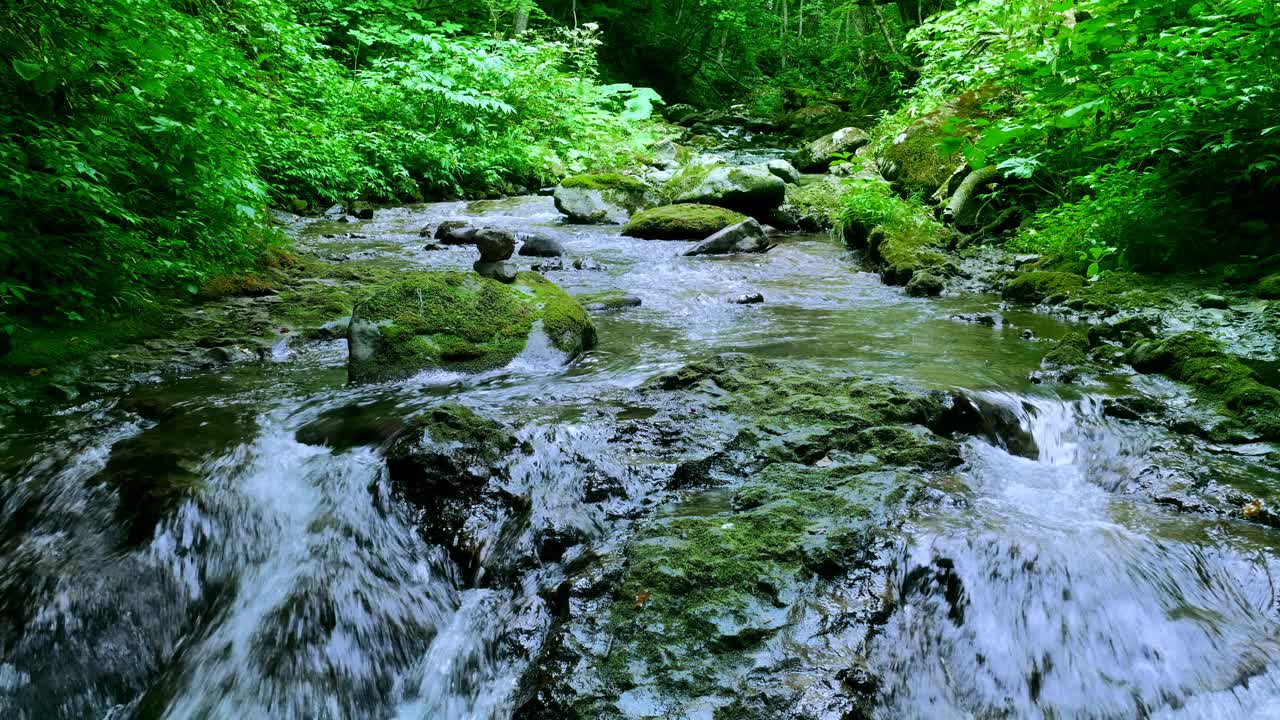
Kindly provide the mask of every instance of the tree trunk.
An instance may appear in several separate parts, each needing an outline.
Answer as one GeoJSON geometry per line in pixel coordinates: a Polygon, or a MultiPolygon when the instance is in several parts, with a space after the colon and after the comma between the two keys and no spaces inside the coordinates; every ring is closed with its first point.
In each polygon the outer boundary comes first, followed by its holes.
{"type": "Polygon", "coordinates": [[[987,166],[970,172],[960,184],[951,198],[943,213],[943,221],[949,224],[964,224],[968,221],[965,212],[975,192],[1000,178],[1000,171],[994,166],[987,166]]]}
{"type": "Polygon", "coordinates": [[[804,9],[804,0],[799,0],[798,21],[798,38],[803,39],[804,35],[804,22],[805,18],[804,9]]]}
{"type": "Polygon", "coordinates": [[[781,0],[781,17],[780,40],[781,65],[784,70],[787,68],[787,54],[786,47],[787,33],[789,24],[788,11],[789,0],[781,0]]]}
{"type": "Polygon", "coordinates": [[[519,0],[516,8],[514,22],[514,34],[521,35],[527,31],[530,14],[530,7],[529,0],[519,0]]]}

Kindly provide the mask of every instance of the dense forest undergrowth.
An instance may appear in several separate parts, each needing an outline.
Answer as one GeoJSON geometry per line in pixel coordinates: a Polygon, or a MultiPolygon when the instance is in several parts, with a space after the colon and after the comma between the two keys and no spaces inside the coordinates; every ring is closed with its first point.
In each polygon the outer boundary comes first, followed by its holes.
{"type": "Polygon", "coordinates": [[[986,243],[1051,257],[1046,266],[1094,279],[1115,270],[1198,272],[1226,263],[1228,279],[1263,283],[1277,244],[1277,182],[1280,177],[1280,49],[1272,0],[1178,1],[1141,0],[909,2],[678,0],[609,3],[511,0],[441,4],[422,0],[106,0],[22,0],[9,8],[3,30],[0,234],[0,330],[11,367],[47,361],[20,355],[45,335],[64,351],[70,334],[94,347],[146,334],[168,304],[209,294],[217,279],[294,262],[271,223],[271,209],[314,215],[330,207],[523,193],[582,171],[627,171],[678,131],[656,112],[685,103],[760,119],[797,147],[844,125],[867,129],[868,144],[838,161],[837,173],[893,182],[846,181],[834,202],[837,223],[896,226],[955,245],[986,243]]]}

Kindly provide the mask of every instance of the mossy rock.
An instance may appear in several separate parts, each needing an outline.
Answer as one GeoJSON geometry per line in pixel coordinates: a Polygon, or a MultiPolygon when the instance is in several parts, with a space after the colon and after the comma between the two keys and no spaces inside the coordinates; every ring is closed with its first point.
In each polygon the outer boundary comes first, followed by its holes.
{"type": "Polygon", "coordinates": [[[649,239],[701,240],[727,227],[746,220],[746,216],[728,209],[707,205],[688,203],[682,203],[647,210],[634,215],[623,229],[622,234],[633,237],[649,239]]]}
{"type": "Polygon", "coordinates": [[[1266,299],[1280,299],[1280,273],[1275,273],[1266,277],[1259,281],[1256,288],[1256,292],[1259,297],[1266,299]]]}
{"type": "Polygon", "coordinates": [[[654,204],[656,200],[645,184],[635,178],[615,173],[571,176],[562,181],[553,194],[556,209],[567,217],[569,222],[576,224],[620,224],[626,222],[630,214],[654,204]]]}
{"type": "Polygon", "coordinates": [[[948,153],[942,151],[943,142],[958,137],[972,138],[978,132],[972,121],[976,119],[990,119],[990,113],[982,108],[995,94],[992,88],[985,86],[962,94],[944,103],[935,110],[912,122],[883,150],[883,157],[895,167],[895,181],[909,191],[932,193],[950,178],[952,174],[964,160],[959,150],[948,153]]]}
{"type": "Polygon", "coordinates": [[[1026,303],[1038,303],[1052,297],[1065,296],[1085,286],[1085,279],[1081,276],[1063,272],[1045,271],[1035,271],[1021,275],[1006,285],[1002,293],[1003,299],[1026,303]]]}
{"type": "Polygon", "coordinates": [[[646,185],[641,181],[635,178],[617,173],[601,173],[584,175],[570,176],[561,181],[560,187],[601,190],[622,190],[638,192],[642,192],[647,189],[646,185]]]}
{"type": "Polygon", "coordinates": [[[1157,341],[1139,341],[1127,351],[1126,358],[1140,372],[1157,372],[1191,385],[1210,399],[1220,401],[1227,412],[1236,415],[1249,430],[1268,440],[1280,440],[1280,390],[1261,383],[1256,372],[1237,358],[1227,353],[1219,342],[1200,332],[1185,332],[1157,341]]]}
{"type": "Polygon", "coordinates": [[[783,204],[787,184],[764,165],[738,167],[722,165],[706,168],[691,169],[673,179],[664,190],[675,203],[692,203],[717,206],[754,215],[758,217],[783,204]]]}
{"type": "Polygon", "coordinates": [[[535,327],[540,327],[555,348],[573,356],[595,344],[595,329],[581,306],[554,284],[535,273],[520,273],[514,284],[508,285],[463,272],[424,272],[405,275],[370,292],[356,302],[348,334],[350,378],[357,382],[400,379],[430,368],[474,372],[505,366],[523,351],[535,327]]]}

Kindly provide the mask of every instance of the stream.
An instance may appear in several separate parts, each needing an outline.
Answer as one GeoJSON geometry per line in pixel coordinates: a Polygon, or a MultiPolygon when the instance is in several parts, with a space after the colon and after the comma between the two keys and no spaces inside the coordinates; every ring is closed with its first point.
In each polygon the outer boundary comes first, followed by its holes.
{"type": "MultiPolygon", "coordinates": [[[[514,229],[538,227],[562,237],[568,257],[591,257],[602,269],[550,271],[548,277],[572,294],[621,290],[642,300],[641,306],[595,315],[600,345],[567,366],[553,349],[532,347],[507,368],[474,376],[431,371],[397,384],[347,386],[344,341],[280,343],[273,360],[145,383],[139,400],[93,400],[35,418],[0,439],[0,715],[17,720],[68,718],[377,718],[474,720],[519,717],[524,679],[553,639],[557,613],[548,599],[572,572],[573,558],[622,553],[632,533],[655,515],[707,510],[705,493],[661,486],[669,460],[617,439],[618,422],[646,417],[634,394],[649,378],[711,355],[732,351],[824,370],[851,370],[935,390],[960,391],[1008,414],[1035,440],[1035,457],[1013,454],[988,438],[963,438],[960,465],[948,478],[956,499],[915,513],[894,536],[883,571],[896,603],[870,644],[865,664],[878,678],[876,718],[1280,718],[1279,531],[1241,520],[1176,509],[1129,490],[1138,477],[1174,472],[1242,488],[1275,483],[1274,471],[1252,456],[1104,413],[1105,398],[1151,390],[1126,375],[1086,388],[1035,384],[1028,379],[1066,324],[983,296],[913,299],[860,268],[856,256],[827,235],[788,235],[765,256],[682,257],[691,243],[626,239],[616,227],[564,226],[549,197],[519,197],[388,209],[359,223],[314,222],[296,227],[300,247],[324,257],[365,260],[399,268],[466,269],[474,259],[473,247],[424,252],[420,228],[457,217],[514,229]],[[521,516],[499,514],[478,533],[482,572],[475,578],[415,532],[413,513],[390,493],[379,439],[306,445],[298,431],[335,416],[362,427],[394,427],[448,399],[512,426],[527,450],[510,461],[508,491],[529,500],[521,516]],[[104,481],[160,476],[200,489],[153,526],[122,522],[155,498],[117,495],[104,481]],[[558,559],[526,563],[527,548],[550,527],[571,527],[579,542],[558,559]],[[585,501],[583,486],[602,473],[629,485],[633,508],[585,501]],[[749,291],[764,294],[760,306],[726,302],[749,291]],[[165,406],[159,419],[139,407],[165,406]]],[[[721,718],[712,710],[637,701],[633,695],[615,704],[612,717],[721,718]]],[[[847,654],[838,641],[797,636],[767,651],[801,663],[847,654]]],[[[797,710],[766,717],[841,719],[848,711],[797,710]]],[[[687,432],[700,433],[701,415],[689,415],[687,432]]]]}

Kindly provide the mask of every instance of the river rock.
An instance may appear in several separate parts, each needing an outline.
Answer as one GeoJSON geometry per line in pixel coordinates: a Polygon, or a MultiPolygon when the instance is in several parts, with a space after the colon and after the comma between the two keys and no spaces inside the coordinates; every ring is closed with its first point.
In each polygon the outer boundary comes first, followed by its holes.
{"type": "Polygon", "coordinates": [[[739,223],[727,227],[704,240],[685,254],[687,256],[742,253],[762,253],[772,248],[766,232],[759,222],[751,217],[739,223]]]}
{"type": "Polygon", "coordinates": [[[619,290],[613,290],[596,293],[591,293],[575,296],[576,300],[581,303],[588,312],[602,312],[642,306],[642,299],[634,295],[627,294],[619,290]]]}
{"type": "Polygon", "coordinates": [[[932,272],[919,272],[913,274],[905,288],[908,295],[915,297],[934,297],[941,294],[945,284],[943,278],[932,272]]]}
{"type": "Polygon", "coordinates": [[[519,255],[537,257],[561,257],[564,253],[563,245],[556,238],[540,233],[536,233],[525,236],[519,250],[519,255]]]}
{"type": "Polygon", "coordinates": [[[536,272],[560,271],[564,269],[564,263],[562,258],[558,257],[551,257],[539,261],[532,264],[531,269],[536,272]]]}
{"type": "Polygon", "coordinates": [[[347,214],[362,220],[370,220],[374,218],[375,209],[370,203],[364,202],[355,202],[348,209],[347,214]]]}
{"type": "Polygon", "coordinates": [[[631,214],[653,204],[647,186],[637,179],[614,173],[573,176],[564,179],[554,192],[554,200],[557,210],[566,216],[571,224],[621,224],[626,222],[631,214]]]}
{"type": "Polygon", "coordinates": [[[800,171],[808,173],[820,173],[828,170],[839,154],[851,154],[869,142],[869,135],[863,130],[853,127],[845,127],[819,139],[797,153],[795,165],[800,171]]]}
{"type": "Polygon", "coordinates": [[[784,203],[786,183],[763,165],[741,167],[729,166],[719,166],[708,169],[688,168],[672,180],[678,191],[674,199],[676,203],[692,203],[722,207],[761,217],[784,203]]]}
{"type": "Polygon", "coordinates": [[[327,219],[335,219],[344,218],[346,214],[344,206],[340,204],[336,204],[326,209],[323,214],[327,219]]]}
{"type": "Polygon", "coordinates": [[[442,222],[435,230],[435,239],[443,245],[466,245],[473,244],[478,229],[463,221],[452,220],[442,222]]]}
{"type": "Polygon", "coordinates": [[[778,177],[788,184],[793,185],[799,185],[802,174],[790,163],[785,160],[779,159],[773,159],[763,165],[770,173],[778,177]]]}
{"type": "Polygon", "coordinates": [[[1196,302],[1199,307],[1209,309],[1226,309],[1230,307],[1230,302],[1227,297],[1217,294],[1207,293],[1198,297],[1196,302]]]}
{"type": "Polygon", "coordinates": [[[505,426],[477,415],[474,411],[462,405],[444,404],[415,419],[391,441],[387,454],[388,477],[392,491],[417,510],[419,530],[427,541],[447,547],[465,571],[474,563],[474,544],[464,531],[469,519],[489,506],[505,505],[505,496],[490,483],[505,477],[507,465],[519,446],[518,440],[505,426]]]}
{"type": "Polygon", "coordinates": [[[353,382],[377,382],[405,378],[423,370],[436,369],[476,372],[505,366],[523,351],[534,328],[540,328],[554,347],[570,357],[595,344],[595,330],[583,309],[558,287],[536,273],[520,273],[511,286],[470,273],[454,272],[403,273],[396,281],[375,288],[355,304],[347,336],[349,352],[348,371],[353,382]]]}
{"type": "Polygon", "coordinates": [[[572,267],[577,270],[596,271],[602,271],[606,269],[605,266],[589,256],[586,256],[573,259],[572,267]]]}
{"type": "Polygon", "coordinates": [[[518,273],[518,267],[512,262],[506,260],[493,262],[487,262],[480,260],[473,264],[474,271],[483,277],[509,284],[516,280],[518,273]]]}
{"type": "Polygon", "coordinates": [[[498,263],[510,259],[516,247],[516,237],[513,232],[499,229],[485,229],[477,231],[474,235],[474,241],[480,253],[480,263],[498,263]]]}
{"type": "Polygon", "coordinates": [[[758,292],[753,292],[751,293],[741,294],[731,299],[730,303],[742,305],[759,304],[765,301],[764,296],[758,292]]]}
{"type": "Polygon", "coordinates": [[[636,214],[621,231],[623,235],[647,239],[702,240],[725,228],[748,219],[745,215],[723,208],[697,204],[678,204],[655,208],[636,214]]]}

